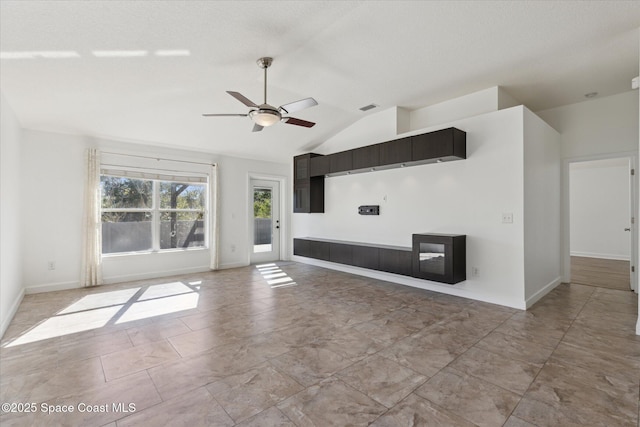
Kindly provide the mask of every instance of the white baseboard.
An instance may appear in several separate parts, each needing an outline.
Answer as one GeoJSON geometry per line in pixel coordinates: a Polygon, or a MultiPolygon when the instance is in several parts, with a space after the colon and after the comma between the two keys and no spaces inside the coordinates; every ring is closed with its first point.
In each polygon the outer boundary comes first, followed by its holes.
{"type": "Polygon", "coordinates": [[[218,269],[229,269],[234,268],[245,267],[249,265],[249,264],[241,262],[237,262],[233,263],[220,264],[218,269]]]}
{"type": "Polygon", "coordinates": [[[32,294],[48,292],[66,290],[72,289],[76,289],[81,287],[79,281],[72,282],[63,282],[47,284],[34,285],[26,286],[25,289],[26,294],[32,294]]]}
{"type": "Polygon", "coordinates": [[[528,309],[534,305],[538,301],[555,288],[562,283],[562,279],[560,275],[546,285],[541,289],[535,293],[530,297],[526,299],[526,309],[528,309]]]}
{"type": "Polygon", "coordinates": [[[0,338],[2,338],[7,329],[9,325],[16,313],[23,299],[25,294],[25,290],[23,288],[15,299],[12,304],[5,316],[2,320],[0,324],[0,338]]]}
{"type": "Polygon", "coordinates": [[[631,257],[624,255],[611,254],[595,253],[587,252],[571,251],[570,255],[573,256],[579,257],[596,258],[614,260],[618,260],[629,261],[631,257]]]}
{"type": "Polygon", "coordinates": [[[472,280],[467,280],[455,285],[452,285],[395,274],[340,264],[309,258],[293,255],[292,260],[294,261],[358,275],[391,282],[422,289],[460,297],[504,306],[522,310],[526,309],[525,302],[516,300],[485,295],[474,292],[472,280]]]}

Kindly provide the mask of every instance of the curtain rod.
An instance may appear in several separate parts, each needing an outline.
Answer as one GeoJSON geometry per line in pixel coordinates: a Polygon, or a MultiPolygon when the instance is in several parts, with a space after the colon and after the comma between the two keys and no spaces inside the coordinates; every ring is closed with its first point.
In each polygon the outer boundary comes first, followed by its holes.
{"type": "Polygon", "coordinates": [[[118,153],[112,152],[103,151],[100,153],[122,156],[133,157],[150,159],[159,161],[162,160],[176,162],[205,165],[217,166],[217,163],[203,162],[188,161],[184,160],[170,159],[165,158],[148,156],[129,154],[118,153]]]}

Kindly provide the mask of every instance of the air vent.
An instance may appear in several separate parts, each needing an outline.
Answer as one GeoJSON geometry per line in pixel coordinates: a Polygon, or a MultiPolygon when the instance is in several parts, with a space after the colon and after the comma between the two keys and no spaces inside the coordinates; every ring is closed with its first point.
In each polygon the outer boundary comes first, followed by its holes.
{"type": "Polygon", "coordinates": [[[367,111],[378,107],[378,105],[374,104],[371,104],[364,106],[359,109],[362,111],[367,111]]]}

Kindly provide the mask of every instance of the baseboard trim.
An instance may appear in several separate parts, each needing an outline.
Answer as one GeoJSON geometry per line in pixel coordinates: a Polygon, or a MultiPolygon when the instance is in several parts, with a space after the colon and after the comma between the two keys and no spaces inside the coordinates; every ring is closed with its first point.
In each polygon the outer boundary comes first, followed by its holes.
{"type": "Polygon", "coordinates": [[[64,290],[77,289],[81,287],[79,281],[75,281],[73,282],[63,282],[48,284],[32,285],[24,287],[26,294],[34,294],[48,292],[59,291],[64,290]]]}
{"type": "Polygon", "coordinates": [[[598,253],[582,252],[572,251],[569,256],[581,257],[592,258],[596,258],[612,260],[616,260],[629,261],[631,257],[625,255],[605,254],[598,253]]]}
{"type": "Polygon", "coordinates": [[[25,289],[22,289],[18,295],[13,302],[10,308],[6,314],[0,325],[0,337],[1,339],[4,335],[15,315],[25,295],[25,289]]]}
{"type": "Polygon", "coordinates": [[[526,310],[525,302],[482,295],[473,292],[471,283],[467,289],[462,287],[472,280],[465,281],[455,285],[451,285],[390,273],[373,270],[309,258],[293,255],[292,260],[298,262],[367,277],[382,280],[416,288],[427,290],[473,300],[485,302],[522,310],[526,310]]]}
{"type": "Polygon", "coordinates": [[[238,262],[234,263],[221,264],[218,268],[222,270],[224,269],[228,269],[244,267],[245,267],[251,264],[249,264],[241,262],[238,262]]]}
{"type": "Polygon", "coordinates": [[[558,276],[553,280],[546,285],[541,289],[535,293],[530,297],[526,299],[525,304],[526,302],[526,309],[530,308],[538,301],[555,288],[562,283],[562,277],[558,276]]]}

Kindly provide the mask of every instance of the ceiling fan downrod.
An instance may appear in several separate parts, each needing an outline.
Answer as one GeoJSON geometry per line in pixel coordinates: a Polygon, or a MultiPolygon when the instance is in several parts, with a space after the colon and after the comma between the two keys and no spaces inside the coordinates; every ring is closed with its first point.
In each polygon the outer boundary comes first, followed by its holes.
{"type": "Polygon", "coordinates": [[[264,70],[264,104],[267,104],[267,70],[271,65],[273,61],[273,58],[269,57],[263,57],[257,60],[257,62],[258,66],[264,70]]]}

